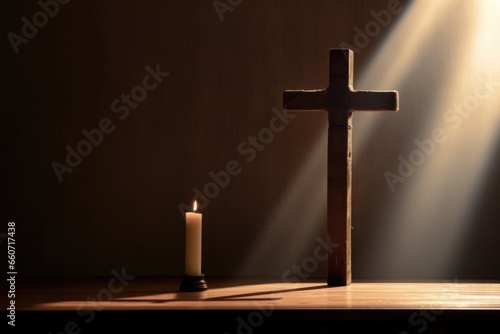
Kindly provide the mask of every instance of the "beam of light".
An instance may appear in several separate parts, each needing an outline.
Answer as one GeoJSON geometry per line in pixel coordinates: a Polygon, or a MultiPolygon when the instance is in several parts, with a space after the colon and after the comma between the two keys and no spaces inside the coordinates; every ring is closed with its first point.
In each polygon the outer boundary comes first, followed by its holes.
{"type": "MultiPolygon", "coordinates": [[[[355,89],[396,89],[396,84],[401,82],[409,66],[415,57],[418,57],[418,49],[424,47],[425,38],[432,32],[429,30],[431,19],[442,10],[442,1],[433,2],[430,4],[420,1],[414,2],[399,15],[404,15],[393,28],[374,57],[372,58],[361,72],[360,79],[355,82],[355,89]],[[434,6],[439,6],[440,10],[435,10],[434,6]]],[[[353,148],[354,152],[361,151],[368,141],[374,134],[381,119],[377,113],[364,113],[361,115],[355,115],[353,120],[356,130],[353,134],[353,148]]]]}
{"type": "MultiPolygon", "coordinates": [[[[313,240],[318,236],[323,237],[326,233],[325,221],[326,217],[326,160],[327,125],[326,113],[320,116],[324,122],[314,125],[317,129],[307,133],[318,133],[317,137],[310,148],[310,153],[291,180],[283,195],[266,222],[267,231],[262,234],[255,243],[253,248],[248,254],[239,271],[240,276],[255,275],[255,271],[260,271],[268,265],[272,265],[275,269],[287,263],[297,264],[296,259],[302,260],[301,256],[308,251],[308,240],[313,240]],[[283,243],[283,231],[287,231],[287,241],[283,243]],[[291,231],[286,224],[292,225],[295,229],[291,231]],[[295,221],[301,225],[297,229],[295,221]],[[278,242],[284,249],[277,247],[278,242]]],[[[319,117],[304,113],[298,113],[294,123],[300,123],[299,117],[319,117]]]]}
{"type": "MultiPolygon", "coordinates": [[[[412,3],[405,15],[398,23],[375,56],[365,68],[359,82],[359,86],[368,89],[395,89],[400,91],[401,101],[400,108],[401,112],[411,108],[412,103],[418,102],[429,110],[440,110],[447,107],[444,103],[450,99],[449,92],[454,93],[461,89],[465,89],[463,75],[460,71],[454,69],[463,64],[474,36],[474,23],[467,12],[453,13],[453,17],[447,18],[450,6],[455,3],[451,0],[442,0],[437,2],[430,2],[421,1],[412,3]],[[438,66],[442,78],[434,77],[435,82],[433,94],[425,93],[425,101],[409,99],[413,91],[419,88],[414,79],[416,75],[430,74],[438,66]],[[441,38],[446,39],[448,45],[454,45],[448,51],[450,56],[446,63],[437,64],[430,58],[424,55],[431,55],[442,49],[441,38]],[[439,23],[443,21],[443,17],[446,21],[452,19],[458,23],[454,29],[442,29],[439,23]],[[446,83],[446,89],[440,89],[445,85],[440,85],[441,81],[446,83]],[[426,67],[422,62],[427,62],[426,67]]],[[[360,151],[366,147],[370,141],[374,139],[381,124],[389,115],[382,117],[374,113],[355,115],[356,136],[354,140],[354,149],[360,151]]],[[[425,117],[426,122],[420,122],[420,126],[432,126],[435,120],[431,117],[425,117]]],[[[432,113],[437,119],[441,116],[436,113],[432,113]]]]}
{"type": "MultiPolygon", "coordinates": [[[[476,33],[473,46],[469,48],[470,62],[476,66],[483,79],[490,78],[497,85],[495,90],[491,92],[491,97],[487,98],[470,118],[474,117],[476,122],[467,124],[467,129],[472,135],[468,139],[469,151],[475,153],[477,157],[471,157],[471,169],[475,171],[475,181],[469,190],[469,200],[463,204],[462,228],[453,251],[461,254],[461,249],[466,245],[468,232],[474,228],[474,219],[472,215],[480,197],[483,186],[488,180],[488,176],[493,170],[492,163],[498,152],[498,144],[500,136],[499,126],[500,122],[500,66],[497,58],[500,53],[500,46],[498,42],[500,38],[500,2],[493,0],[484,0],[476,4],[472,11],[476,21],[476,33]]],[[[455,258],[455,266],[458,266],[460,260],[455,258]]],[[[456,147],[457,152],[462,148],[456,147]]]]}
{"type": "MultiPolygon", "coordinates": [[[[455,105],[472,101],[483,79],[487,80],[493,74],[492,81],[498,83],[500,74],[498,62],[500,29],[500,2],[489,0],[479,1],[443,1],[452,12],[440,11],[429,24],[428,30],[438,25],[449,33],[429,36],[430,42],[446,44],[450,41],[440,39],[451,34],[463,37],[463,41],[452,40],[451,46],[456,48],[453,61],[454,74],[448,77],[442,84],[444,88],[439,95],[439,100],[429,105],[434,113],[422,118],[421,123],[433,123],[435,128],[444,129],[447,141],[436,145],[435,151],[426,157],[425,163],[419,167],[395,193],[390,212],[386,212],[383,220],[392,222],[382,235],[391,236],[378,253],[375,262],[386,261],[386,275],[399,275],[403,269],[406,275],[420,276],[424,271],[426,276],[449,276],[460,259],[455,257],[467,240],[467,236],[474,223],[472,215],[482,188],[492,155],[496,153],[500,115],[498,108],[500,101],[500,86],[489,97],[479,101],[476,108],[460,116],[461,122],[451,122],[443,116],[455,105]],[[459,21],[466,24],[456,25],[457,17],[451,14],[464,15],[459,21]]],[[[451,60],[445,55],[436,53],[441,64],[451,60]]],[[[421,65],[415,57],[411,63],[405,62],[408,68],[421,65]]],[[[420,139],[428,139],[432,135],[426,130],[420,139]]],[[[419,107],[413,107],[405,112],[418,111],[419,107]]]]}
{"type": "Polygon", "coordinates": [[[393,29],[384,42],[383,45],[365,68],[361,75],[360,86],[376,84],[383,86],[393,86],[404,78],[406,72],[419,56],[421,50],[425,48],[425,42],[433,32],[431,22],[435,22],[436,18],[446,9],[445,5],[446,1],[436,1],[430,2],[418,1],[411,4],[409,8],[406,8],[406,14],[393,29]]]}

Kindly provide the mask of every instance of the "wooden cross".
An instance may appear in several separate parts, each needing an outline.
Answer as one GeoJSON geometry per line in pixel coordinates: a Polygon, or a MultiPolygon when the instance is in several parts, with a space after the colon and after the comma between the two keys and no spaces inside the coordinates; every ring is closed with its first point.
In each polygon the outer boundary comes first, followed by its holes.
{"type": "Polygon", "coordinates": [[[332,286],[345,286],[351,284],[351,224],[352,144],[352,111],[398,111],[399,105],[398,91],[357,91],[353,89],[353,52],[349,49],[330,49],[329,87],[325,90],[288,90],[283,93],[283,109],[288,110],[303,111],[320,110],[327,111],[328,115],[327,186],[327,236],[335,246],[333,252],[329,254],[327,266],[327,285],[332,286]]]}

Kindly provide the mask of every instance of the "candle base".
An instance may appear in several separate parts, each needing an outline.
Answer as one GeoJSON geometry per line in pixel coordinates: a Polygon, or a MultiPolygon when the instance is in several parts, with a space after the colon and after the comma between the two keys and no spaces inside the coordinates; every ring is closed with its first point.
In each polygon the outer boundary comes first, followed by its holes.
{"type": "Polygon", "coordinates": [[[180,291],[202,291],[207,290],[208,286],[205,280],[205,276],[206,275],[202,274],[198,276],[190,276],[186,275],[184,276],[180,286],[180,291]]]}

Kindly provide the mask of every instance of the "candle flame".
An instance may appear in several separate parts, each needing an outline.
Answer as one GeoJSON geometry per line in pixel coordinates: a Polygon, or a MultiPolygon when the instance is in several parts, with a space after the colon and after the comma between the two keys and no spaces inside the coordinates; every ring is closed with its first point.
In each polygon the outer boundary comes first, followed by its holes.
{"type": "Polygon", "coordinates": [[[194,212],[197,211],[197,204],[196,200],[194,201],[193,210],[194,212]]]}

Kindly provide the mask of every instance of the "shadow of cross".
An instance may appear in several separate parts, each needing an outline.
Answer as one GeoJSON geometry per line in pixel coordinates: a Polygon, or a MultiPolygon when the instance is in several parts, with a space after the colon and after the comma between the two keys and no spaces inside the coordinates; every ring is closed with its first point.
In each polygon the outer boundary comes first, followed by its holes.
{"type": "Polygon", "coordinates": [[[291,111],[315,111],[320,110],[328,112],[327,188],[327,235],[329,242],[339,244],[328,257],[327,270],[327,284],[331,286],[343,286],[351,284],[351,200],[352,168],[352,111],[398,111],[399,105],[398,91],[357,91],[353,89],[353,52],[349,49],[330,49],[329,87],[324,90],[286,90],[283,94],[283,109],[291,111]]]}

